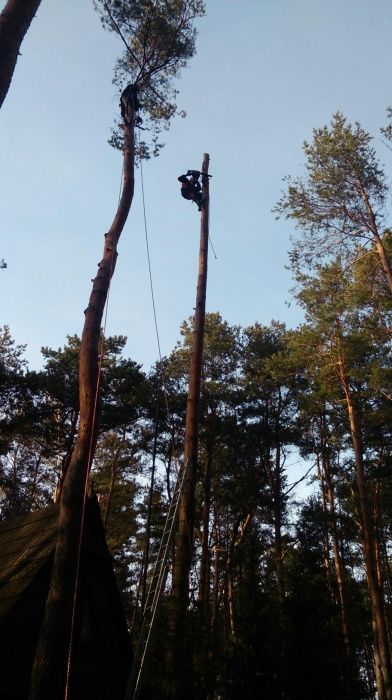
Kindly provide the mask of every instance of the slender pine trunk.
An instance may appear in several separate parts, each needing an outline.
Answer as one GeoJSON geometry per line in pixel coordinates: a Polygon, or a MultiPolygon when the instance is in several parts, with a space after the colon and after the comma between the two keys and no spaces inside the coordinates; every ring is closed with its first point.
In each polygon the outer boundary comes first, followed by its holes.
{"type": "Polygon", "coordinates": [[[341,621],[341,631],[345,661],[344,668],[344,675],[346,686],[347,698],[356,698],[356,693],[354,673],[354,663],[352,655],[350,639],[347,609],[346,577],[340,550],[340,539],[338,531],[337,518],[335,504],[335,496],[334,483],[331,468],[328,446],[326,419],[324,413],[321,418],[321,450],[322,472],[326,503],[328,506],[328,520],[332,545],[332,552],[337,592],[336,601],[339,606],[341,621]]]}
{"type": "Polygon", "coordinates": [[[212,452],[210,449],[208,453],[205,473],[204,478],[204,500],[202,516],[203,524],[201,548],[200,575],[199,600],[202,610],[204,623],[208,623],[209,600],[210,578],[210,551],[209,547],[210,529],[211,488],[212,452]]]}
{"type": "Polygon", "coordinates": [[[72,672],[72,643],[74,604],[77,594],[76,585],[79,562],[79,551],[83,533],[83,517],[87,488],[88,475],[94,455],[98,431],[99,405],[99,363],[101,324],[111,278],[114,272],[117,253],[117,244],[129,213],[134,191],[134,113],[130,107],[124,123],[123,180],[122,192],[117,211],[110,229],[105,235],[103,257],[98,266],[98,272],[93,282],[93,287],[86,310],[79,357],[79,390],[80,418],[78,435],[61,492],[58,536],[48,597],[33,668],[30,700],[63,700],[72,672]]]}
{"type": "Polygon", "coordinates": [[[211,619],[211,628],[212,636],[214,637],[217,631],[219,608],[219,596],[221,573],[221,548],[222,544],[221,539],[221,535],[218,520],[218,515],[216,509],[214,509],[214,530],[215,536],[214,559],[213,573],[212,594],[211,619]]]}
{"type": "Polygon", "coordinates": [[[115,486],[118,472],[117,469],[120,455],[123,448],[124,441],[125,437],[116,449],[115,453],[110,465],[110,474],[109,491],[104,510],[103,517],[103,523],[105,531],[107,531],[108,527],[115,486]]]}
{"type": "Polygon", "coordinates": [[[275,564],[277,580],[278,596],[282,608],[285,596],[285,585],[283,565],[282,529],[282,509],[283,505],[282,488],[282,477],[281,450],[280,443],[276,447],[273,484],[274,507],[274,538],[275,560],[275,564]]]}
{"type": "Polygon", "coordinates": [[[336,598],[332,580],[331,563],[331,558],[329,534],[328,521],[328,517],[327,496],[326,491],[327,491],[324,472],[321,465],[322,461],[319,455],[317,457],[317,472],[320,485],[321,499],[322,510],[324,518],[323,521],[323,533],[324,555],[324,564],[326,572],[328,585],[333,602],[336,602],[336,598]]]}
{"type": "Polygon", "coordinates": [[[209,158],[208,154],[204,154],[202,167],[203,199],[201,210],[200,245],[194,328],[190,364],[184,447],[184,463],[183,467],[186,471],[179,504],[178,529],[176,536],[176,554],[173,569],[173,591],[172,642],[173,648],[169,662],[173,673],[175,668],[178,680],[178,686],[176,690],[176,697],[182,700],[189,682],[190,670],[190,657],[186,648],[186,623],[189,593],[189,577],[193,552],[194,506],[198,452],[200,395],[204,334],[208,255],[208,222],[209,200],[208,172],[209,158]]]}
{"type": "Polygon", "coordinates": [[[392,294],[392,267],[381,238],[378,227],[375,214],[372,207],[366,190],[361,180],[357,176],[357,183],[361,197],[366,207],[369,219],[369,225],[378,256],[388,284],[389,288],[392,294]]]}
{"type": "Polygon", "coordinates": [[[378,582],[376,559],[376,545],[369,498],[369,486],[366,479],[363,458],[363,452],[359,413],[355,398],[350,387],[349,379],[342,354],[340,354],[339,361],[340,376],[346,401],[351,435],[354,451],[362,533],[364,560],[371,608],[374,643],[375,667],[377,689],[380,700],[392,700],[392,672],[389,642],[382,591],[378,582]]]}
{"type": "Polygon", "coordinates": [[[234,554],[236,542],[240,525],[240,520],[238,519],[235,523],[231,535],[226,559],[224,576],[225,580],[224,594],[225,596],[224,602],[225,614],[226,637],[235,642],[236,633],[234,603],[234,554]]]}
{"type": "Polygon", "coordinates": [[[148,565],[149,567],[152,519],[152,515],[154,498],[155,482],[156,459],[158,432],[158,417],[159,405],[157,401],[154,428],[154,436],[150,482],[147,508],[147,512],[145,536],[145,543],[143,557],[141,588],[141,609],[142,615],[144,611],[147,593],[148,565]]]}

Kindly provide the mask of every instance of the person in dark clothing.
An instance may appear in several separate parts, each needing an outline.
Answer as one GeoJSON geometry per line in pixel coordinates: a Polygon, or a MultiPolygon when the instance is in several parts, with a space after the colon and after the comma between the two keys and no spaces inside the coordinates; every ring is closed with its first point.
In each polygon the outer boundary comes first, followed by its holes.
{"type": "Polygon", "coordinates": [[[123,119],[126,117],[126,111],[130,105],[134,111],[138,111],[140,107],[140,103],[138,99],[138,92],[136,84],[128,84],[121,94],[120,105],[121,115],[123,119]]]}
{"type": "Polygon", "coordinates": [[[201,206],[203,199],[200,182],[199,183],[200,172],[196,171],[188,171],[186,175],[185,174],[178,177],[178,179],[181,183],[181,194],[184,198],[195,202],[198,206],[199,211],[201,210],[201,206]]]}

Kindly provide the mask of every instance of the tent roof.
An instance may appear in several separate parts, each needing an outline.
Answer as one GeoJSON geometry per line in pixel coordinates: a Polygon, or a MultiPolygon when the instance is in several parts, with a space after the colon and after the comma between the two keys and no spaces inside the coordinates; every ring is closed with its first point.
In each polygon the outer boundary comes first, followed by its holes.
{"type": "MultiPolygon", "coordinates": [[[[46,508],[12,518],[0,523],[0,619],[4,616],[13,606],[55,549],[59,512],[59,506],[54,504],[46,508]]],[[[99,507],[94,496],[88,499],[87,515],[86,520],[87,525],[83,549],[91,551],[106,558],[110,557],[106,544],[102,525],[99,514],[99,507]]]]}

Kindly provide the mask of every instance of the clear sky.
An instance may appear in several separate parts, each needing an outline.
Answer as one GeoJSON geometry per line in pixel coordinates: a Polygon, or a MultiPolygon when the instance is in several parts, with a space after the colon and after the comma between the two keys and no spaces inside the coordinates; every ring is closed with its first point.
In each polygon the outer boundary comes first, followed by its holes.
{"type": "MultiPolygon", "coordinates": [[[[199,236],[199,218],[196,207],[180,197],[177,176],[189,168],[200,168],[203,152],[210,153],[211,189],[211,235],[218,259],[210,256],[207,309],[220,312],[230,324],[269,323],[273,318],[294,327],[302,317],[294,305],[288,306],[291,277],[286,269],[290,235],[294,233],[291,222],[276,222],[271,213],[286,174],[300,174],[303,161],[301,144],[338,109],[375,135],[375,145],[389,174],[392,170],[392,153],[379,141],[378,130],[386,121],[385,107],[392,104],[392,3],[388,0],[206,0],[207,16],[198,21],[198,52],[180,79],[178,104],[188,112],[187,119],[174,121],[161,156],[143,166],[151,259],[162,353],[167,355],[178,341],[180,322],[193,313],[199,236]]],[[[81,333],[85,308],[103,245],[103,236],[111,222],[118,199],[121,173],[121,155],[106,144],[114,117],[118,112],[118,97],[111,82],[114,61],[122,46],[116,38],[103,30],[89,0],[44,0],[24,41],[10,91],[0,112],[1,252],[9,268],[0,272],[1,324],[8,323],[15,341],[28,344],[27,356],[33,369],[41,366],[40,346],[62,347],[67,334],[81,333]]],[[[151,301],[142,213],[140,176],[137,172],[134,203],[119,245],[119,257],[111,291],[107,332],[128,335],[127,354],[148,369],[158,356],[151,301]]]]}

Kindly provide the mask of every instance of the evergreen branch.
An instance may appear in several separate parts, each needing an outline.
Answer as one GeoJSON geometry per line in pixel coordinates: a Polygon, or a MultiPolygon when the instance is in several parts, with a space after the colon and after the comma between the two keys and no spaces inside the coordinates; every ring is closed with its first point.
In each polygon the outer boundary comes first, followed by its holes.
{"type": "Polygon", "coordinates": [[[114,18],[110,8],[108,5],[107,0],[102,0],[104,7],[108,14],[110,20],[117,34],[118,34],[125,46],[127,51],[129,52],[132,58],[136,63],[141,70],[141,65],[137,57],[131,49],[127,41],[124,36],[120,27],[116,20],[114,18]]]}

